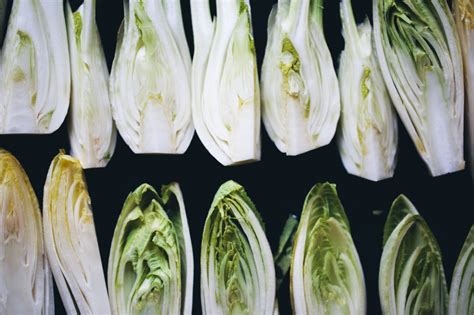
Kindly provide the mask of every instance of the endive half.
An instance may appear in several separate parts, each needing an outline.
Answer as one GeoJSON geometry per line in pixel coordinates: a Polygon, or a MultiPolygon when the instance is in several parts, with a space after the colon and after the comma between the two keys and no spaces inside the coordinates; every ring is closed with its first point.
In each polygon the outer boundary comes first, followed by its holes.
{"type": "Polygon", "coordinates": [[[192,308],[193,273],[193,259],[192,246],[182,193],[178,184],[172,183],[161,188],[160,194],[154,188],[146,184],[140,186],[128,196],[116,225],[109,258],[108,283],[113,314],[191,314],[192,308]]]}
{"type": "Polygon", "coordinates": [[[80,162],[70,156],[60,153],[55,157],[50,166],[44,188],[43,207],[43,221],[46,250],[52,271],[64,306],[68,314],[111,314],[110,307],[96,234],[95,230],[90,198],[80,162]]]}
{"type": "Polygon", "coordinates": [[[12,154],[0,148],[0,314],[34,314],[43,315],[54,314],[54,301],[52,277],[44,247],[42,221],[38,201],[28,178],[22,167],[12,154]]]}

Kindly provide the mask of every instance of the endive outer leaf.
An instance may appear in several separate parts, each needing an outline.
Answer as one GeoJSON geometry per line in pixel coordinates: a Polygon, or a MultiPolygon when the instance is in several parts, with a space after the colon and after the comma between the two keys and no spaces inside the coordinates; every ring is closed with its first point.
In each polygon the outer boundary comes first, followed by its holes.
{"type": "Polygon", "coordinates": [[[193,120],[199,138],[211,155],[224,165],[239,164],[259,160],[261,155],[260,146],[260,99],[255,48],[252,30],[250,5],[249,0],[216,0],[216,7],[217,17],[211,18],[208,0],[191,0],[191,6],[195,52],[193,60],[192,81],[192,99],[193,120]]]}
{"type": "Polygon", "coordinates": [[[208,214],[204,228],[201,246],[201,297],[203,313],[215,315],[224,314],[274,314],[276,285],[274,263],[272,253],[259,215],[254,205],[245,192],[243,187],[232,181],[228,181],[221,186],[217,192],[208,214]]]}
{"type": "Polygon", "coordinates": [[[124,20],[120,29],[116,52],[110,78],[110,94],[115,122],[121,135],[134,153],[161,153],[180,154],[185,152],[191,141],[194,131],[191,114],[191,88],[190,84],[191,68],[191,59],[185,38],[181,17],[180,1],[126,0],[124,4],[124,20]]]}
{"type": "Polygon", "coordinates": [[[298,220],[296,216],[290,215],[286,222],[281,235],[275,257],[276,272],[277,280],[277,289],[279,288],[290,267],[291,261],[292,251],[297,228],[298,226],[298,220]]]}
{"type": "Polygon", "coordinates": [[[0,149],[0,314],[54,314],[54,300],[52,278],[44,247],[41,213],[35,193],[25,172],[15,157],[5,150],[0,149]]]}
{"type": "Polygon", "coordinates": [[[375,48],[373,47],[372,28],[368,19],[357,27],[353,13],[350,0],[342,0],[340,9],[343,28],[343,34],[345,41],[345,48],[340,57],[338,78],[341,92],[341,103],[342,109],[338,135],[338,145],[342,161],[347,171],[351,174],[375,181],[392,177],[395,169],[398,138],[398,132],[396,115],[386,88],[383,79],[375,54],[375,48]]]}
{"type": "Polygon", "coordinates": [[[0,134],[25,133],[52,133],[60,127],[68,111],[70,94],[70,67],[63,1],[52,1],[32,0],[26,1],[14,0],[0,59],[0,134]]]}
{"type": "Polygon", "coordinates": [[[474,313],[474,226],[472,226],[460,253],[453,274],[449,296],[449,304],[448,315],[466,315],[474,313]]]}
{"type": "Polygon", "coordinates": [[[192,308],[193,273],[193,255],[188,223],[185,212],[183,197],[178,184],[174,183],[162,187],[160,195],[154,188],[147,184],[142,185],[129,195],[124,205],[114,232],[109,260],[108,281],[112,310],[114,314],[191,314],[192,308]]]}
{"type": "Polygon", "coordinates": [[[268,40],[262,70],[262,107],[263,121],[267,131],[279,150],[289,155],[297,155],[328,144],[334,136],[340,113],[340,96],[338,83],[331,55],[324,36],[322,20],[323,0],[279,0],[277,5],[273,7],[268,24],[268,40]]]}
{"type": "Polygon", "coordinates": [[[448,294],[440,250],[435,238],[426,223],[419,214],[413,204],[404,196],[400,195],[393,203],[384,228],[384,247],[380,264],[379,277],[379,292],[383,314],[445,314],[447,310],[448,294]]]}
{"type": "Polygon", "coordinates": [[[112,116],[112,111],[108,91],[108,70],[95,18],[95,0],[84,0],[83,4],[73,13],[67,4],[67,25],[69,40],[69,48],[71,65],[72,85],[71,108],[69,119],[69,135],[71,146],[71,155],[80,160],[83,168],[105,167],[114,152],[116,140],[116,132],[112,116]]]}
{"type": "Polygon", "coordinates": [[[110,314],[110,308],[94,224],[90,199],[82,168],[79,161],[60,152],[51,163],[44,188],[43,207],[43,221],[46,251],[55,280],[66,311],[70,314],[110,314]]]}
{"type": "Polygon", "coordinates": [[[364,277],[362,267],[350,233],[349,223],[336,191],[335,184],[324,183],[315,185],[307,195],[295,239],[290,270],[290,286],[293,309],[295,314],[366,314],[366,298],[364,277]]]}
{"type": "Polygon", "coordinates": [[[375,0],[373,4],[374,34],[376,51],[385,83],[397,111],[419,153],[427,165],[431,174],[436,176],[464,169],[463,144],[464,95],[462,59],[458,38],[453,19],[448,7],[446,0],[375,0]]]}

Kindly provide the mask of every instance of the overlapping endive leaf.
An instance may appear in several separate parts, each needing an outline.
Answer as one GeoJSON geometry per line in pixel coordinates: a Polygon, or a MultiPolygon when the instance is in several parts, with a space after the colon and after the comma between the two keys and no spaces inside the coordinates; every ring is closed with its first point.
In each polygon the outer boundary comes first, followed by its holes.
{"type": "Polygon", "coordinates": [[[20,163],[7,151],[0,149],[0,314],[32,314],[43,315],[54,314],[54,300],[52,278],[44,247],[42,221],[38,201],[28,178],[20,163]]]}
{"type": "Polygon", "coordinates": [[[464,169],[463,144],[464,94],[461,52],[452,16],[445,0],[375,0],[373,5],[375,46],[383,77],[390,95],[400,117],[412,139],[419,153],[427,165],[432,175],[436,176],[464,169]]]}
{"type": "Polygon", "coordinates": [[[380,264],[379,277],[379,293],[383,313],[392,315],[399,314],[445,314],[447,310],[448,294],[440,250],[435,238],[426,223],[409,200],[401,194],[393,203],[384,228],[384,247],[380,264]]]}
{"type": "Polygon", "coordinates": [[[290,284],[292,305],[295,314],[366,314],[366,298],[364,277],[362,267],[350,233],[349,223],[336,191],[335,184],[324,183],[315,185],[307,195],[295,239],[290,270],[290,284]]]}
{"type": "Polygon", "coordinates": [[[209,0],[191,0],[191,5],[195,52],[193,61],[192,80],[192,98],[193,118],[197,133],[201,141],[210,153],[223,165],[237,164],[259,160],[261,155],[260,146],[260,97],[255,48],[252,30],[250,5],[249,0],[216,0],[216,7],[217,16],[211,19],[209,4],[209,0]]]}
{"type": "Polygon", "coordinates": [[[323,0],[279,0],[277,5],[273,7],[268,24],[268,39],[262,71],[262,99],[263,121],[267,131],[279,150],[290,155],[296,155],[328,144],[334,136],[340,113],[340,97],[338,83],[330,52],[324,37],[322,20],[323,0]]]}
{"type": "Polygon", "coordinates": [[[110,308],[102,265],[96,235],[90,199],[80,162],[70,156],[60,153],[54,159],[51,164],[44,188],[43,207],[43,221],[46,250],[52,271],[64,306],[68,314],[111,314],[110,308]]]}
{"type": "Polygon", "coordinates": [[[180,1],[128,0],[124,0],[125,18],[120,29],[116,52],[110,78],[110,94],[115,122],[121,135],[134,153],[184,153],[190,144],[194,132],[191,113],[191,59],[185,36],[181,15],[180,1]]]}
{"type": "Polygon", "coordinates": [[[241,185],[229,180],[221,186],[215,196],[207,217],[203,233],[200,262],[201,266],[201,297],[203,313],[215,315],[224,314],[273,314],[275,303],[275,294],[276,286],[274,262],[271,250],[258,212],[241,185]]]}
{"type": "Polygon", "coordinates": [[[351,174],[375,181],[392,177],[395,169],[398,138],[396,115],[382,77],[373,46],[372,28],[368,19],[357,27],[353,13],[350,0],[342,0],[340,9],[345,43],[345,48],[340,57],[339,71],[338,75],[341,94],[341,104],[342,108],[338,136],[338,146],[343,163],[347,171],[351,174]]]}
{"type": "Polygon", "coordinates": [[[68,110],[70,93],[70,81],[69,58],[63,1],[24,0],[14,0],[0,59],[0,134],[25,133],[51,133],[58,129],[64,120],[68,110]]]}
{"type": "Polygon", "coordinates": [[[71,146],[71,155],[79,159],[84,168],[105,167],[114,152],[116,140],[116,133],[108,91],[108,70],[95,17],[95,0],[84,0],[83,4],[73,13],[67,4],[67,25],[69,40],[69,48],[71,65],[72,85],[71,110],[69,120],[69,135],[71,146]]]}
{"type": "Polygon", "coordinates": [[[465,315],[474,314],[474,227],[472,225],[463,247],[460,253],[454,270],[450,289],[448,314],[453,315],[465,315]]]}
{"type": "Polygon", "coordinates": [[[114,314],[191,314],[192,308],[193,273],[193,259],[192,246],[182,193],[178,184],[174,183],[162,187],[160,195],[151,185],[143,184],[130,194],[126,200],[115,229],[109,260],[108,281],[112,310],[114,314]]]}

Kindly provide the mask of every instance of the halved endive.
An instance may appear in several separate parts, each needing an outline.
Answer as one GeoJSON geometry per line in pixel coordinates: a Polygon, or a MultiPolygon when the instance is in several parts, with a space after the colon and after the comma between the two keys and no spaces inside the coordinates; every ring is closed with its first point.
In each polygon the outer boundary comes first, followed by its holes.
{"type": "Polygon", "coordinates": [[[64,307],[68,314],[111,314],[110,307],[94,224],[90,198],[82,168],[79,161],[70,156],[60,153],[53,160],[50,167],[44,188],[43,207],[43,221],[46,250],[50,264],[64,307]]]}
{"type": "Polygon", "coordinates": [[[207,217],[202,237],[200,262],[201,266],[201,298],[203,314],[217,315],[222,314],[273,314],[275,305],[275,293],[276,287],[274,262],[271,250],[258,212],[241,185],[229,180],[221,186],[215,196],[207,217]]]}
{"type": "Polygon", "coordinates": [[[114,152],[116,140],[116,132],[112,116],[112,112],[108,90],[108,70],[95,17],[95,0],[84,0],[83,4],[73,13],[67,4],[67,27],[68,31],[72,81],[71,109],[69,119],[69,136],[71,147],[71,155],[80,160],[83,168],[105,167],[114,152]]]}
{"type": "Polygon", "coordinates": [[[460,253],[453,274],[449,296],[449,304],[448,315],[465,315],[474,314],[474,226],[472,226],[460,253]]]}
{"type": "Polygon", "coordinates": [[[290,285],[292,305],[295,314],[366,314],[366,296],[364,276],[358,254],[350,233],[349,223],[342,205],[337,194],[335,184],[324,183],[315,185],[308,194],[305,201],[299,225],[296,233],[290,270],[290,285]]]}
{"type": "Polygon", "coordinates": [[[0,134],[27,133],[52,133],[60,127],[68,111],[70,94],[70,75],[68,46],[63,1],[24,0],[14,0],[0,59],[0,134]]]}
{"type": "Polygon", "coordinates": [[[193,252],[183,197],[178,184],[172,183],[161,188],[161,194],[148,184],[141,185],[129,195],[124,205],[114,232],[109,260],[108,275],[108,285],[113,314],[191,314],[192,308],[193,272],[193,252]]]}
{"type": "Polygon", "coordinates": [[[249,0],[216,0],[216,7],[217,17],[211,18],[209,0],[191,0],[191,5],[195,52],[193,60],[192,81],[192,98],[193,120],[198,136],[211,155],[223,165],[239,164],[259,160],[261,155],[260,146],[260,97],[255,48],[252,30],[250,5],[249,0]]]}
{"type": "Polygon", "coordinates": [[[340,10],[346,49],[341,53],[338,73],[342,108],[338,134],[338,146],[342,161],[347,171],[351,174],[375,181],[392,177],[395,169],[398,138],[398,130],[396,116],[392,103],[384,83],[373,46],[372,29],[368,18],[361,24],[357,26],[353,13],[350,0],[342,0],[340,10]]]}
{"type": "Polygon", "coordinates": [[[54,301],[52,275],[48,263],[44,247],[42,221],[38,201],[28,178],[20,163],[7,151],[0,149],[0,314],[34,314],[43,315],[54,314],[54,301]]]}
{"type": "Polygon", "coordinates": [[[397,111],[419,153],[427,165],[431,174],[436,176],[464,169],[463,144],[464,95],[462,57],[455,25],[446,0],[374,0],[373,4],[374,34],[376,51],[385,83],[397,111]]]}
{"type": "Polygon", "coordinates": [[[186,152],[194,133],[191,111],[191,59],[185,36],[181,14],[180,1],[128,0],[124,0],[124,20],[119,31],[117,47],[110,78],[110,94],[115,122],[122,137],[134,153],[153,153],[180,154],[186,152]]]}
{"type": "Polygon", "coordinates": [[[340,114],[340,98],[338,82],[331,55],[325,40],[323,29],[323,0],[280,0],[272,9],[268,23],[268,40],[262,70],[262,107],[263,121],[269,135],[280,151],[290,155],[297,155],[328,144],[334,136],[340,114]]]}
{"type": "Polygon", "coordinates": [[[384,227],[384,244],[379,273],[379,293],[383,314],[445,314],[447,310],[448,294],[444,271],[439,247],[434,237],[426,223],[409,200],[401,194],[393,203],[384,227]]]}

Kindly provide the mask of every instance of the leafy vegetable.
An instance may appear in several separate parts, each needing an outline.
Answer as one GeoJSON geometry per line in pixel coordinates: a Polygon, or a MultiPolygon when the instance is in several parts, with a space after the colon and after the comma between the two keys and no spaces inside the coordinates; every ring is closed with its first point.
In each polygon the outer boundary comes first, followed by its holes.
{"type": "Polygon", "coordinates": [[[412,139],[419,153],[427,165],[432,175],[436,176],[464,169],[463,148],[463,133],[464,97],[461,53],[453,19],[445,0],[376,0],[374,4],[374,30],[375,46],[383,77],[390,95],[400,117],[412,139]]]}
{"type": "Polygon", "coordinates": [[[379,291],[383,314],[445,314],[447,310],[448,294],[439,246],[426,223],[409,200],[401,194],[393,203],[384,228],[384,247],[380,264],[379,277],[379,291]]]}
{"type": "Polygon", "coordinates": [[[105,167],[114,152],[116,140],[116,132],[112,117],[112,113],[108,90],[108,70],[95,18],[95,0],[85,0],[75,13],[71,12],[71,7],[67,4],[67,24],[71,65],[72,83],[71,112],[70,116],[69,133],[71,148],[71,155],[79,159],[84,168],[99,167],[105,167]]]}
{"type": "Polygon", "coordinates": [[[113,115],[120,133],[130,148],[136,153],[184,153],[188,147],[194,133],[191,114],[191,89],[190,85],[191,67],[191,59],[184,32],[181,16],[180,1],[124,0],[125,18],[120,29],[116,52],[110,78],[110,95],[113,108],[113,115]]]}
{"type": "Polygon", "coordinates": [[[342,110],[338,136],[338,144],[343,164],[349,173],[375,181],[392,177],[395,170],[398,135],[396,116],[390,98],[386,89],[373,47],[372,28],[367,18],[361,25],[357,26],[353,14],[350,0],[342,0],[341,5],[341,15],[345,48],[340,57],[339,74],[339,80],[342,110]]]}
{"type": "Polygon", "coordinates": [[[54,314],[54,300],[52,278],[44,248],[41,214],[36,196],[25,172],[15,157],[5,150],[0,149],[0,314],[54,314]]]}
{"type": "Polygon", "coordinates": [[[183,198],[178,184],[173,183],[162,187],[161,194],[157,193],[154,188],[147,184],[143,184],[130,194],[126,200],[115,229],[109,260],[108,281],[113,314],[191,314],[192,308],[193,273],[193,256],[188,224],[186,216],[183,198]]]}
{"type": "Polygon", "coordinates": [[[192,70],[193,118],[197,133],[201,141],[210,153],[223,165],[239,164],[260,159],[260,98],[255,48],[252,30],[250,5],[249,0],[216,0],[216,6],[217,18],[211,18],[208,0],[191,0],[191,5],[195,51],[192,70]]]}
{"type": "Polygon", "coordinates": [[[306,314],[310,313],[325,314],[366,314],[366,300],[364,276],[358,254],[352,239],[348,220],[337,194],[335,184],[324,183],[315,185],[307,195],[295,239],[291,264],[290,274],[292,303],[295,314],[306,314]]]}
{"type": "Polygon", "coordinates": [[[90,200],[82,168],[79,161],[60,152],[53,160],[50,167],[44,188],[43,209],[43,221],[46,250],[53,274],[66,311],[70,314],[110,314],[110,308],[93,219],[90,200]]]}
{"type": "Polygon", "coordinates": [[[7,31],[0,58],[0,133],[4,134],[21,133],[51,133],[58,129],[64,120],[68,110],[70,93],[70,83],[69,58],[63,1],[14,0],[7,31]]]}
{"type": "Polygon", "coordinates": [[[245,192],[243,187],[232,181],[228,181],[221,186],[215,196],[206,220],[201,246],[201,297],[203,313],[215,315],[222,314],[273,314],[275,303],[275,292],[276,288],[275,271],[272,253],[264,231],[261,219],[254,205],[245,192]]]}
{"type": "Polygon", "coordinates": [[[474,313],[474,226],[471,226],[471,228],[460,254],[454,270],[451,285],[449,299],[449,309],[448,313],[451,315],[466,315],[474,313]]]}

